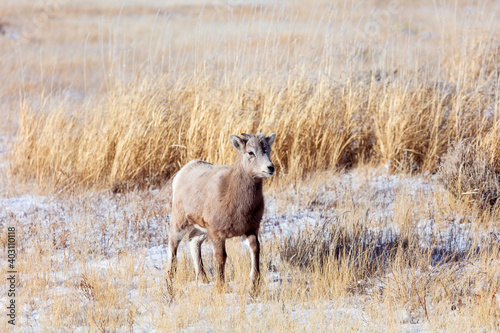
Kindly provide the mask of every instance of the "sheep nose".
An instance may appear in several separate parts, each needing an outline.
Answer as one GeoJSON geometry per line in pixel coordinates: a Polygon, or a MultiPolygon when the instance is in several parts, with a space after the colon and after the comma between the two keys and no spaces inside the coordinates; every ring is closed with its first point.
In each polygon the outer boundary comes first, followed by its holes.
{"type": "Polygon", "coordinates": [[[273,165],[269,165],[271,166],[268,166],[268,170],[270,173],[274,173],[275,169],[273,165]]]}

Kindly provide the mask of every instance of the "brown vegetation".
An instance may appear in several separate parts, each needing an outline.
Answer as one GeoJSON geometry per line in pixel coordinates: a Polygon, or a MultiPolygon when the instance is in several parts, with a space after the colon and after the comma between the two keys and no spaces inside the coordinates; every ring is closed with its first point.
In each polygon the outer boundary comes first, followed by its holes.
{"type": "MultiPolygon", "coordinates": [[[[26,0],[5,0],[0,4],[2,23],[0,69],[0,174],[0,258],[6,258],[7,226],[16,226],[18,255],[18,316],[20,329],[63,331],[261,331],[265,332],[372,331],[493,331],[499,329],[499,205],[486,203],[497,197],[500,154],[499,9],[497,2],[370,1],[262,2],[253,5],[242,1],[201,1],[167,5],[161,0],[128,0],[123,8],[110,0],[72,1],[45,11],[26,0]],[[168,290],[164,272],[171,205],[169,178],[193,157],[217,164],[229,164],[236,154],[228,143],[229,134],[260,131],[277,133],[272,158],[278,171],[266,187],[266,208],[262,222],[261,292],[249,295],[249,260],[237,240],[228,240],[227,293],[217,294],[212,285],[198,285],[185,247],[181,245],[173,290],[168,290]]],[[[216,262],[206,253],[205,271],[211,280],[216,274],[216,262]]],[[[12,328],[2,319],[0,332],[12,328]]]]}
{"type": "Polygon", "coordinates": [[[500,176],[487,149],[477,146],[476,140],[464,140],[451,146],[447,153],[443,158],[438,174],[440,180],[448,191],[459,200],[465,197],[467,201],[474,201],[483,207],[496,204],[500,195],[500,176]]]}
{"type": "MultiPolygon", "coordinates": [[[[103,51],[102,37],[86,47],[87,57],[72,65],[85,70],[84,87],[88,95],[84,100],[58,97],[58,93],[42,94],[42,101],[25,94],[21,104],[21,120],[13,157],[12,174],[55,188],[79,185],[120,189],[162,184],[182,165],[194,157],[216,163],[226,163],[234,157],[226,147],[228,134],[275,129],[279,139],[275,147],[277,168],[288,179],[299,179],[311,171],[350,167],[365,163],[386,164],[394,171],[436,171],[439,161],[452,142],[472,137],[480,141],[498,142],[499,96],[498,82],[499,46],[495,35],[496,21],[486,26],[478,23],[483,17],[473,18],[477,24],[474,29],[451,26],[426,39],[419,36],[420,31],[408,32],[396,28],[389,21],[383,45],[373,40],[374,36],[356,26],[357,21],[344,21],[350,28],[338,34],[327,24],[320,24],[311,31],[310,21],[299,17],[268,16],[270,12],[255,6],[252,18],[245,17],[248,7],[235,7],[228,22],[217,16],[214,22],[205,18],[215,7],[201,15],[198,25],[226,31],[219,40],[205,35],[189,37],[193,49],[165,42],[161,32],[149,32],[149,52],[133,49],[118,52],[118,38],[128,37],[126,28],[116,22],[109,34],[109,54],[100,61],[107,76],[101,76],[97,67],[103,51]],[[259,17],[266,18],[272,23],[302,26],[301,31],[278,30],[252,23],[259,17]],[[236,44],[227,29],[237,24],[246,38],[236,44]],[[89,68],[95,68],[95,73],[88,75],[89,68]]],[[[342,24],[333,18],[334,11],[311,14],[330,21],[330,25],[342,24]]],[[[131,18],[128,12],[117,18],[129,22],[131,18]]]]}

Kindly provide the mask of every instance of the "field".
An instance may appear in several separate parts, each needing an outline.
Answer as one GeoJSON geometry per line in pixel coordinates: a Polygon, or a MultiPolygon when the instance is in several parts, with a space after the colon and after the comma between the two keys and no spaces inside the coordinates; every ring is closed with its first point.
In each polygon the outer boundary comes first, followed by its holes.
{"type": "Polygon", "coordinates": [[[500,331],[500,15],[500,3],[492,1],[355,1],[194,0],[186,1],[50,0],[3,0],[0,6],[0,176],[0,265],[6,282],[0,284],[0,331],[123,332],[350,332],[500,331]],[[182,243],[173,291],[166,286],[165,267],[171,204],[171,178],[188,160],[199,158],[215,164],[231,164],[237,152],[229,144],[229,134],[258,132],[277,134],[271,157],[278,172],[264,183],[266,209],[261,228],[263,278],[258,294],[250,292],[250,257],[239,238],[228,241],[227,284],[222,292],[215,287],[215,265],[210,242],[204,243],[203,254],[211,284],[197,283],[186,243],[182,243]],[[15,301],[15,316],[7,307],[15,301]],[[15,258],[8,254],[15,243],[15,258]]]}

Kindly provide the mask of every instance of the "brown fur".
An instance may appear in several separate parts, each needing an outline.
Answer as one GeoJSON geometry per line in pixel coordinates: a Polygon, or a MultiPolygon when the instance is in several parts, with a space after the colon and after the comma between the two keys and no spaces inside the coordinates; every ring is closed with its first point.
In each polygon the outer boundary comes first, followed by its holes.
{"type": "Polygon", "coordinates": [[[201,258],[201,245],[208,235],[212,241],[218,269],[218,283],[222,283],[224,279],[224,267],[226,258],[225,239],[239,236],[246,237],[252,254],[252,266],[251,279],[255,285],[259,280],[259,256],[260,248],[258,238],[258,233],[264,209],[264,199],[262,191],[263,177],[270,177],[274,172],[274,167],[270,160],[270,149],[275,137],[274,133],[266,138],[259,132],[257,135],[230,136],[231,142],[238,151],[234,166],[218,165],[213,165],[200,160],[193,160],[183,167],[175,177],[173,183],[173,204],[170,231],[169,247],[170,253],[168,272],[172,276],[178,246],[183,237],[189,232],[190,249],[195,263],[197,278],[207,281],[201,258]]]}

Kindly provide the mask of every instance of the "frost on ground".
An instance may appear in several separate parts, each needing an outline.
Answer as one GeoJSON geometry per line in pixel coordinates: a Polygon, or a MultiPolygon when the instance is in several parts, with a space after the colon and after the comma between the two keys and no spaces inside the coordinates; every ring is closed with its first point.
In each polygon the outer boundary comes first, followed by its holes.
{"type": "MultiPolygon", "coordinates": [[[[116,327],[123,318],[130,318],[128,325],[135,331],[161,331],[160,327],[173,325],[182,331],[216,331],[221,328],[230,329],[235,321],[248,317],[261,317],[269,319],[253,325],[258,330],[273,330],[270,323],[295,330],[315,331],[316,327],[347,330],[386,331],[387,323],[375,314],[389,311],[385,303],[376,302],[378,308],[374,310],[373,303],[385,289],[397,295],[403,287],[390,281],[402,281],[419,284],[423,280],[431,281],[438,272],[446,271],[455,274],[469,270],[483,279],[482,286],[489,284],[488,277],[469,263],[455,264],[448,254],[463,255],[482,242],[498,241],[500,233],[496,228],[482,228],[473,223],[474,216],[467,216],[442,207],[446,194],[431,176],[388,175],[382,169],[359,169],[338,175],[322,175],[306,184],[268,190],[266,198],[267,207],[261,234],[263,244],[264,296],[252,298],[244,297],[238,291],[246,288],[240,280],[244,274],[236,266],[248,259],[238,240],[229,242],[229,286],[225,298],[214,300],[212,285],[197,285],[191,274],[192,268],[185,242],[181,243],[180,271],[185,271],[183,282],[173,296],[166,288],[163,265],[166,258],[170,204],[170,189],[120,194],[85,192],[50,197],[30,195],[0,199],[0,217],[3,243],[6,238],[5,226],[16,226],[19,273],[19,326],[35,328],[64,327],[86,332],[91,327],[116,327]],[[281,258],[277,249],[283,239],[318,230],[326,224],[344,223],[348,230],[350,218],[361,221],[369,234],[376,234],[381,247],[384,242],[409,232],[417,234],[420,249],[432,249],[433,263],[425,272],[404,273],[390,270],[382,275],[362,278],[350,293],[335,299],[319,296],[308,302],[302,301],[315,292],[311,282],[281,258]],[[226,319],[215,323],[210,320],[222,309],[228,313],[221,317],[226,319]],[[298,296],[284,295],[284,290],[292,291],[298,296]],[[292,303],[283,300],[297,298],[292,303]]],[[[430,305],[418,309],[406,304],[400,309],[389,313],[404,331],[423,331],[427,327],[430,305]]],[[[213,280],[214,268],[210,245],[203,245],[203,255],[209,275],[213,280]]],[[[7,301],[6,293],[1,293],[2,305],[7,301]]],[[[446,305],[448,314],[456,303],[446,305]]]]}

